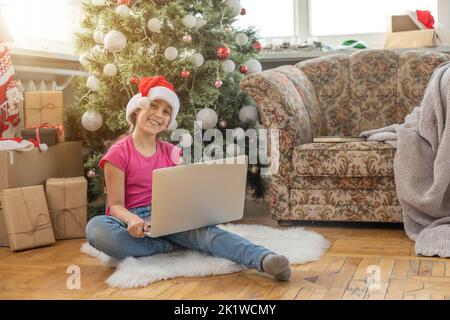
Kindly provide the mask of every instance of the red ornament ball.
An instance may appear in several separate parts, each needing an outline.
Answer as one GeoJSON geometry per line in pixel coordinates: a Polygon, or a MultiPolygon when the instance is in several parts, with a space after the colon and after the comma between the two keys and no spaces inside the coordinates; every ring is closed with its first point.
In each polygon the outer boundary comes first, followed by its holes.
{"type": "Polygon", "coordinates": [[[261,51],[262,47],[261,43],[258,41],[254,41],[252,44],[252,45],[256,52],[257,52],[261,51]]]}
{"type": "Polygon", "coordinates": [[[190,74],[191,73],[187,70],[182,70],[180,74],[182,78],[188,78],[190,74]]]}
{"type": "Polygon", "coordinates": [[[226,120],[224,119],[220,120],[218,123],[218,127],[222,129],[226,129],[228,126],[228,124],[226,120]]]}
{"type": "Polygon", "coordinates": [[[186,44],[190,44],[192,42],[192,38],[191,35],[190,35],[186,33],[182,38],[183,42],[186,44]]]}
{"type": "Polygon", "coordinates": [[[217,57],[221,60],[225,60],[230,56],[231,52],[230,48],[229,48],[226,46],[219,46],[221,47],[217,48],[216,53],[217,57]]]}
{"type": "Polygon", "coordinates": [[[247,73],[248,71],[248,67],[243,65],[241,65],[239,69],[239,71],[243,74],[247,73]]]}
{"type": "Polygon", "coordinates": [[[139,78],[136,76],[132,76],[130,79],[130,83],[133,84],[138,85],[139,83],[139,78]]]}
{"type": "Polygon", "coordinates": [[[241,15],[245,15],[246,13],[246,9],[244,8],[242,8],[240,13],[241,15]]]}
{"type": "Polygon", "coordinates": [[[124,4],[128,6],[129,8],[132,4],[132,0],[117,0],[117,5],[121,5],[124,4]]]}
{"type": "Polygon", "coordinates": [[[215,87],[218,88],[222,87],[223,83],[222,81],[218,79],[218,80],[215,81],[215,87]]]}

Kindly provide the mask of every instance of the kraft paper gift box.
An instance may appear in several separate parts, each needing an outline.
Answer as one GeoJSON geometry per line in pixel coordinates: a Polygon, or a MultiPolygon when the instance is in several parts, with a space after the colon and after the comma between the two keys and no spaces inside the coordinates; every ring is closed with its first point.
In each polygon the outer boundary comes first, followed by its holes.
{"type": "Polygon", "coordinates": [[[424,30],[409,31],[399,32],[387,33],[385,37],[385,48],[411,48],[432,47],[436,47],[436,33],[434,29],[426,29],[424,30]]]}
{"type": "Polygon", "coordinates": [[[0,208],[0,247],[8,247],[9,245],[8,237],[7,233],[6,228],[3,211],[0,208]]]}
{"type": "MultiPolygon", "coordinates": [[[[63,91],[29,91],[24,93],[24,124],[25,128],[29,128],[40,125],[45,123],[49,123],[53,125],[63,125],[63,91]]],[[[59,138],[59,142],[65,142],[63,133],[59,138]]]]}
{"type": "Polygon", "coordinates": [[[85,229],[87,221],[87,180],[83,177],[74,177],[72,178],[51,178],[46,180],[46,192],[47,202],[54,232],[56,240],[62,239],[85,238],[85,229]]]}
{"type": "Polygon", "coordinates": [[[10,248],[13,251],[28,249],[53,244],[55,240],[43,186],[35,186],[3,190],[3,210],[10,248]]]}

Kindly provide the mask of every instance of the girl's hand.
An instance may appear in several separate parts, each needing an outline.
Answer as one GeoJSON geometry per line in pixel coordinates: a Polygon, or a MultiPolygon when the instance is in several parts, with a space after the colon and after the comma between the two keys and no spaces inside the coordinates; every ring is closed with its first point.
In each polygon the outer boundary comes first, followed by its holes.
{"type": "Polygon", "coordinates": [[[137,215],[133,214],[131,218],[128,221],[128,227],[127,229],[130,235],[135,238],[141,238],[145,236],[144,232],[148,231],[148,227],[145,221],[137,215]]]}

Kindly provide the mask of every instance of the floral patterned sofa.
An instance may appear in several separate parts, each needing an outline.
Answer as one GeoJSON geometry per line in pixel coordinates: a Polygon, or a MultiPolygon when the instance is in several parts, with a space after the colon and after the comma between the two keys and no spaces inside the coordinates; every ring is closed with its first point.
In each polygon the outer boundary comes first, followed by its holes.
{"type": "Polygon", "coordinates": [[[419,105],[430,76],[437,66],[450,59],[450,55],[428,51],[361,50],[350,54],[337,54],[304,61],[293,66],[287,65],[246,76],[241,83],[241,89],[254,98],[260,113],[261,122],[265,127],[279,129],[279,171],[270,177],[267,197],[272,217],[281,223],[297,220],[363,221],[368,222],[402,222],[402,210],[396,195],[393,168],[395,149],[388,144],[376,142],[327,143],[312,143],[314,136],[357,136],[363,131],[403,122],[404,118],[414,107],[419,105]]]}

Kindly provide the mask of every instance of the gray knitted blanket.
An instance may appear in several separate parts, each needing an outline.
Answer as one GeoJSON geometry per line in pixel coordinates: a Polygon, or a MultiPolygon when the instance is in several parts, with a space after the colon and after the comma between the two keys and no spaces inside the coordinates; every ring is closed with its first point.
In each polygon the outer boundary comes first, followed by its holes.
{"type": "Polygon", "coordinates": [[[394,160],[394,174],[398,199],[403,209],[403,218],[405,231],[410,238],[415,241],[415,250],[417,255],[431,256],[450,257],[450,109],[450,63],[444,63],[433,74],[424,94],[420,107],[414,109],[412,113],[405,119],[405,123],[393,125],[384,128],[368,131],[361,134],[371,140],[388,142],[397,148],[394,160]]]}

